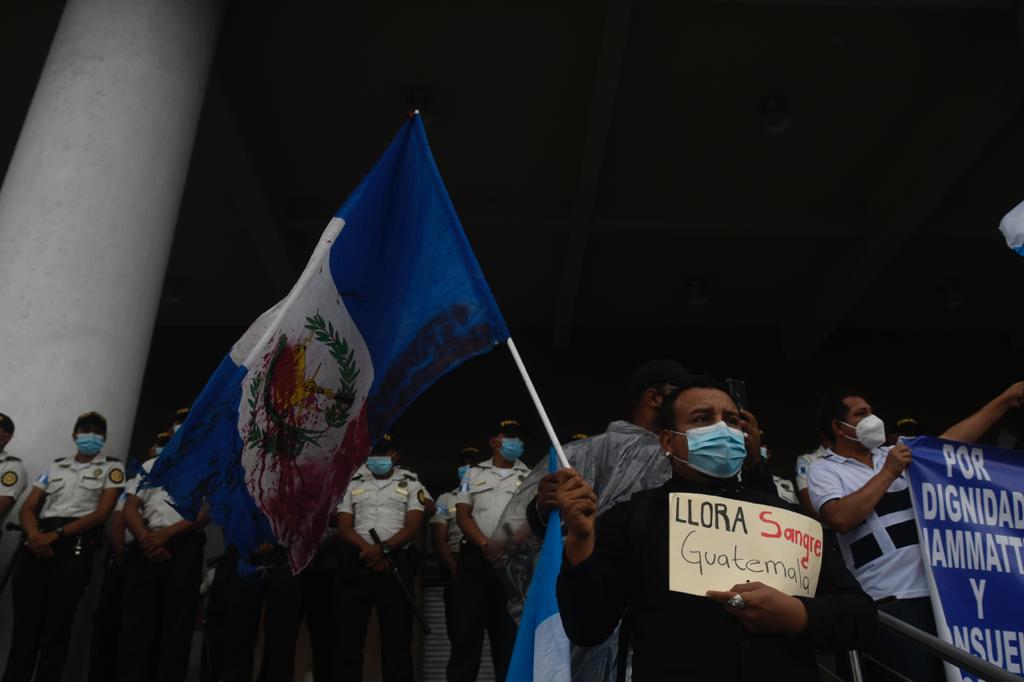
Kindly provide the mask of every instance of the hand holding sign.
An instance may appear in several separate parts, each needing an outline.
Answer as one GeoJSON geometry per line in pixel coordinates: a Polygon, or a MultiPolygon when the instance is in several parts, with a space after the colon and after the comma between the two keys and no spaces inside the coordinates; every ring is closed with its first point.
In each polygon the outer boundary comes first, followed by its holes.
{"type": "Polygon", "coordinates": [[[888,472],[894,479],[899,477],[910,464],[912,459],[912,454],[910,448],[902,443],[900,443],[890,449],[886,459],[884,466],[888,472]]]}
{"type": "Polygon", "coordinates": [[[759,582],[752,582],[734,585],[730,591],[708,591],[707,596],[713,600],[722,603],[727,611],[739,619],[747,630],[754,633],[767,633],[792,635],[801,633],[806,629],[808,620],[806,609],[800,600],[759,582]],[[726,603],[739,593],[746,605],[742,608],[737,608],[726,603]]]}

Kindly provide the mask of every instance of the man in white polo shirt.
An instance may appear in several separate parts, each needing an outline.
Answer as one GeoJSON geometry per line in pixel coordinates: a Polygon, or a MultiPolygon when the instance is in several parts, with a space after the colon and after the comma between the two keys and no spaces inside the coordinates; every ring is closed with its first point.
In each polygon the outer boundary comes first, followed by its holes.
{"type": "MultiPolygon", "coordinates": [[[[818,404],[817,429],[832,440],[832,446],[809,466],[808,485],[811,502],[823,522],[837,532],[840,549],[847,566],[881,610],[932,634],[936,633],[906,473],[913,454],[904,443],[886,447],[886,427],[863,396],[851,390],[838,390],[824,396],[818,404]]],[[[942,679],[940,661],[923,652],[906,648],[904,640],[883,631],[872,654],[882,663],[912,680],[942,679]]],[[[1008,411],[1024,403],[1024,382],[1015,384],[976,413],[942,433],[942,438],[970,442],[978,439],[1008,411]]],[[[885,674],[881,679],[899,679],[885,674]]]]}

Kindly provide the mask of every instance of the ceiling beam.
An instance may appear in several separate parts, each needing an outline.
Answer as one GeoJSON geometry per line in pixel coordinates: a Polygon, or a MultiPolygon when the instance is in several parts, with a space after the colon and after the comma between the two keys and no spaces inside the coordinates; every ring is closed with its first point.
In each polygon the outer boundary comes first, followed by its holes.
{"type": "Polygon", "coordinates": [[[906,137],[903,145],[889,158],[875,165],[885,169],[868,201],[862,236],[844,241],[841,248],[831,245],[828,252],[817,251],[818,272],[811,268],[794,283],[782,328],[783,347],[789,361],[804,361],[810,358],[860,300],[873,282],[901,264],[892,261],[939,206],[943,199],[993,140],[1019,112],[1024,96],[1016,85],[1016,65],[1002,63],[981,74],[963,65],[949,73],[945,98],[931,104],[928,115],[906,137]]]}
{"type": "Polygon", "coordinates": [[[1018,4],[1014,0],[634,0],[638,3],[653,4],[677,4],[716,6],[767,7],[789,6],[822,7],[878,8],[900,10],[906,9],[970,11],[1014,10],[1018,4]]]}
{"type": "Polygon", "coordinates": [[[219,143],[228,155],[235,158],[237,172],[230,182],[244,196],[252,216],[247,225],[247,241],[253,245],[264,275],[276,291],[280,291],[283,298],[297,280],[300,270],[291,259],[287,245],[287,238],[278,222],[277,216],[280,212],[276,211],[269,198],[271,194],[265,173],[261,173],[253,152],[254,147],[247,135],[234,108],[224,80],[227,76],[215,68],[211,74],[207,97],[210,101],[211,111],[216,118],[210,126],[219,132],[219,143]]]}
{"type": "Polygon", "coordinates": [[[553,313],[553,342],[556,347],[564,347],[568,344],[579,290],[594,220],[598,189],[610,128],[616,94],[628,37],[633,4],[632,0],[608,0],[601,46],[590,99],[581,158],[580,174],[573,206],[571,227],[562,264],[561,275],[553,313]]]}

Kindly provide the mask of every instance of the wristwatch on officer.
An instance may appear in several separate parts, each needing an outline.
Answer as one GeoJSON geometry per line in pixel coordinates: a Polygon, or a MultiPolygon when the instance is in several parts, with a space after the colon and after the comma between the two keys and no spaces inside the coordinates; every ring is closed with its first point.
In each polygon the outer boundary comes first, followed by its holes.
{"type": "Polygon", "coordinates": [[[387,557],[392,551],[392,547],[385,542],[380,545],[383,556],[387,557]]]}

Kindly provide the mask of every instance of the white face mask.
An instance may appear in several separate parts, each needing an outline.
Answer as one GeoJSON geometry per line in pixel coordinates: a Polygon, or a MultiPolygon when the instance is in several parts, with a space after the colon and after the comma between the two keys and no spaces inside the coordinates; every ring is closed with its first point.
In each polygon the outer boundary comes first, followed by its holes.
{"type": "Polygon", "coordinates": [[[856,426],[843,422],[840,423],[855,429],[856,437],[852,438],[843,434],[842,435],[847,438],[859,442],[867,449],[872,450],[882,445],[885,441],[885,426],[883,420],[872,414],[863,418],[856,426]]]}

